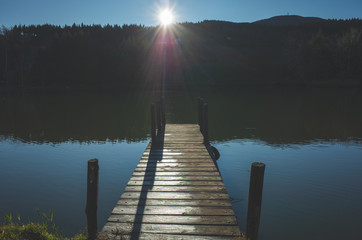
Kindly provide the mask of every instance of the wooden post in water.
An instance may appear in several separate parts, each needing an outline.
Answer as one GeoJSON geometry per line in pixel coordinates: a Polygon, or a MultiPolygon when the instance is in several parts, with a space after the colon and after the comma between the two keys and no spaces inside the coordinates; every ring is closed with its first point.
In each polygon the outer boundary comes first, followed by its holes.
{"type": "Polygon", "coordinates": [[[204,144],[208,144],[209,143],[208,134],[208,104],[205,103],[203,106],[203,116],[202,118],[203,122],[202,126],[203,124],[203,131],[202,131],[204,139],[204,144]]]}
{"type": "Polygon", "coordinates": [[[156,106],[157,112],[157,124],[158,134],[161,131],[162,127],[162,116],[161,101],[157,101],[157,108],[156,106]]]}
{"type": "Polygon", "coordinates": [[[155,110],[155,104],[152,103],[151,106],[151,130],[152,144],[156,143],[156,127],[155,110]]]}
{"type": "Polygon", "coordinates": [[[166,125],[165,109],[165,104],[163,96],[161,99],[161,111],[162,119],[161,117],[162,121],[162,127],[165,127],[166,125]]]}
{"type": "Polygon", "coordinates": [[[200,96],[198,99],[198,123],[200,127],[200,130],[202,133],[203,129],[202,125],[203,123],[203,100],[200,96]]]}
{"type": "Polygon", "coordinates": [[[264,163],[254,162],[251,166],[250,184],[249,189],[248,212],[247,212],[246,235],[248,240],[256,240],[258,236],[258,230],[260,222],[261,209],[262,197],[263,181],[264,177],[265,165],[264,163]]]}
{"type": "Polygon", "coordinates": [[[97,218],[98,186],[98,182],[99,170],[98,159],[92,159],[88,161],[87,185],[87,197],[86,208],[85,210],[87,217],[88,235],[88,239],[91,240],[95,239],[97,235],[97,218]]]}

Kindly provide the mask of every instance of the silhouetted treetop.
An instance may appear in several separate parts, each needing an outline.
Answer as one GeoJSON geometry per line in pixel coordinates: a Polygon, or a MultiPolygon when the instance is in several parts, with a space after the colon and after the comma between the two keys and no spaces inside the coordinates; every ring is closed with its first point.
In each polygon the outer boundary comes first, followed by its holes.
{"type": "Polygon", "coordinates": [[[343,84],[362,84],[362,19],[338,20],[301,19],[295,16],[285,16],[256,23],[235,23],[219,21],[205,21],[198,23],[179,23],[169,30],[167,44],[161,40],[165,33],[161,28],[136,25],[93,25],[75,24],[71,26],[37,25],[16,25],[10,29],[2,27],[0,33],[0,86],[47,87],[83,87],[159,88],[162,76],[165,53],[168,87],[176,87],[182,85],[217,85],[232,86],[246,84],[343,84]],[[275,21],[293,19],[292,24],[266,24],[266,21],[275,21]]]}

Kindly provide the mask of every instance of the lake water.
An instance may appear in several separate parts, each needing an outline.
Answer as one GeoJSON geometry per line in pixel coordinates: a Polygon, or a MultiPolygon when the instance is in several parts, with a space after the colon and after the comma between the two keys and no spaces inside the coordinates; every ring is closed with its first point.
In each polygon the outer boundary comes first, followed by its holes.
{"type": "MultiPolygon", "coordinates": [[[[218,164],[241,228],[245,230],[250,168],[252,162],[258,161],[266,163],[259,239],[362,239],[362,107],[362,91],[357,89],[344,89],[247,88],[237,91],[216,90],[200,91],[166,92],[166,122],[177,123],[196,123],[197,117],[196,110],[197,96],[202,96],[209,105],[209,122],[211,144],[217,148],[221,154],[218,164]]],[[[30,93],[18,94],[0,93],[0,215],[19,213],[24,221],[37,220],[36,208],[43,212],[53,211],[55,222],[64,234],[70,236],[84,229],[86,225],[85,213],[87,159],[98,158],[100,162],[98,221],[101,229],[128,181],[150,139],[149,104],[160,94],[141,92],[133,93],[30,93]]]]}

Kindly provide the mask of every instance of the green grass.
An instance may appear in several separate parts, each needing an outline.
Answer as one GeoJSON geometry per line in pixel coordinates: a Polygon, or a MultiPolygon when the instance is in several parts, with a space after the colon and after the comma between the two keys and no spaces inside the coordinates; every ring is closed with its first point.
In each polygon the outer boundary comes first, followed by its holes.
{"type": "Polygon", "coordinates": [[[3,217],[3,225],[0,225],[0,240],[87,240],[87,235],[82,233],[78,234],[71,238],[67,238],[61,235],[53,222],[53,213],[50,212],[46,213],[41,213],[37,211],[40,218],[40,222],[36,223],[30,222],[32,223],[22,224],[20,216],[18,214],[16,219],[14,219],[12,214],[7,215],[3,217]]]}

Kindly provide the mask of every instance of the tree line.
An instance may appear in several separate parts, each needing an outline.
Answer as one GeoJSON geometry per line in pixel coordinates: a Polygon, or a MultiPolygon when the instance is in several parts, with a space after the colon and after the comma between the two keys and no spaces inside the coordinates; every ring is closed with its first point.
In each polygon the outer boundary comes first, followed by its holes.
{"type": "Polygon", "coordinates": [[[205,21],[197,23],[178,23],[166,30],[161,27],[148,27],[136,25],[75,25],[70,26],[38,25],[17,25],[10,28],[2,27],[0,33],[0,87],[13,87],[90,88],[160,88],[162,77],[166,78],[166,86],[171,88],[183,86],[234,86],[247,84],[274,85],[278,84],[299,85],[362,85],[362,20],[358,19],[349,20],[331,20],[287,26],[270,26],[252,23],[234,23],[219,21],[205,21]]]}

